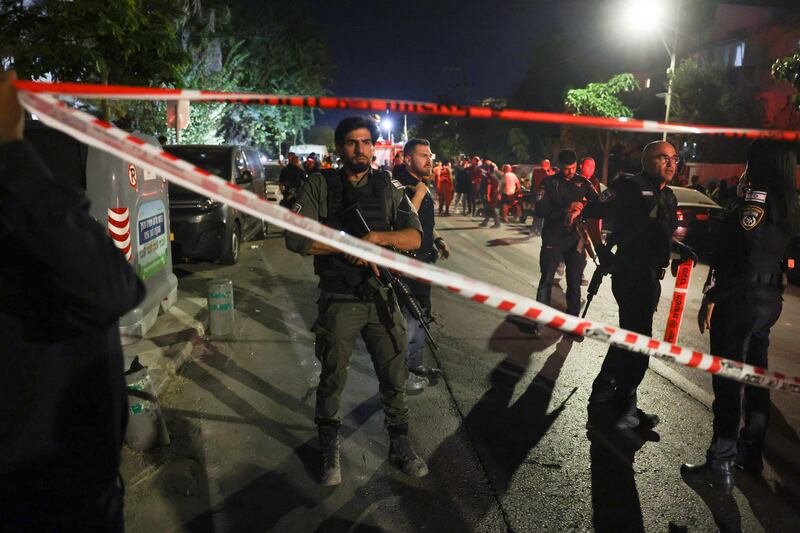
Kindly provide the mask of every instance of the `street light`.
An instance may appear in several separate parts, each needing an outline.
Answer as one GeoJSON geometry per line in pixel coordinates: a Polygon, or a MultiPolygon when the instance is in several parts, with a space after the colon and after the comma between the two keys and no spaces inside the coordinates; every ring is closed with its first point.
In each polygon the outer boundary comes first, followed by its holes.
{"type": "MultiPolygon", "coordinates": [[[[673,30],[672,46],[668,44],[661,26],[662,21],[669,19],[666,0],[628,0],[623,9],[623,20],[628,30],[641,36],[657,32],[670,58],[670,65],[667,71],[667,92],[665,96],[665,122],[669,122],[673,84],[673,77],[676,66],[676,53],[678,38],[678,21],[682,0],[676,0],[674,15],[672,22],[673,30]]],[[[667,141],[667,133],[664,132],[662,139],[667,141]]]]}
{"type": "Polygon", "coordinates": [[[391,137],[391,133],[393,126],[393,121],[388,117],[386,117],[381,120],[381,128],[386,131],[387,135],[387,139],[390,143],[392,142],[391,137]]]}

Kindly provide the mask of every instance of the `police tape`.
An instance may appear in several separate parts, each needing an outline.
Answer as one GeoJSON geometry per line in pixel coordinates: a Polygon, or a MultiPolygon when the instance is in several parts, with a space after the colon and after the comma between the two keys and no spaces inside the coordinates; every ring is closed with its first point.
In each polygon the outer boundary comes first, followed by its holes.
{"type": "Polygon", "coordinates": [[[262,198],[202,169],[163,151],[160,147],[147,143],[108,123],[71,107],[51,96],[20,91],[19,98],[24,107],[48,125],[90,145],[140,165],[165,177],[172,182],[303,236],[324,243],[344,252],[401,272],[423,281],[441,286],[464,297],[507,313],[512,313],[566,333],[581,335],[598,340],[635,352],[703,370],[712,374],[763,387],[800,394],[800,377],[793,377],[693,350],[618,328],[587,320],[561,312],[531,299],[486,283],[405,256],[356,238],[269,202],[262,198]]]}
{"type": "Polygon", "coordinates": [[[388,111],[392,112],[468,118],[504,120],[589,127],[605,129],[637,131],[647,133],[697,134],[747,138],[769,138],[779,140],[800,140],[800,131],[780,130],[771,130],[671,123],[622,117],[616,118],[573,115],[568,114],[507,109],[495,109],[488,107],[381,99],[342,97],[288,96],[253,93],[141,87],[74,83],[57,83],[16,80],[15,84],[17,88],[28,92],[82,98],[129,100],[179,100],[209,102],[223,102],[256,105],[285,106],[376,112],[388,111]]]}
{"type": "Polygon", "coordinates": [[[672,299],[667,318],[664,337],[664,341],[672,343],[676,343],[679,335],[683,315],[693,268],[693,261],[691,258],[682,262],[677,268],[675,286],[672,299]]]}

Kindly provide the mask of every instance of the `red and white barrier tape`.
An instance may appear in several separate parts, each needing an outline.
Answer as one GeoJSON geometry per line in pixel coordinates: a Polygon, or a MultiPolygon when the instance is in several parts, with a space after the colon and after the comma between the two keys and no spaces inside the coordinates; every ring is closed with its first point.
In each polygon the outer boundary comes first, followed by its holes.
{"type": "Polygon", "coordinates": [[[792,377],[664,342],[624,330],[563,313],[538,302],[489,284],[424,263],[366,242],[270,203],[263,199],[135,137],[105,122],[70,107],[50,96],[20,91],[19,96],[24,107],[50,126],[66,133],[81,141],[158,173],[174,183],[218,201],[227,203],[242,211],[299,234],[334,247],[344,252],[444,287],[467,298],[502,311],[519,315],[564,332],[582,335],[636,352],[685,365],[742,382],[800,394],[800,377],[792,377]]]}
{"type": "Polygon", "coordinates": [[[178,100],[239,103],[257,105],[287,106],[377,112],[385,111],[458,117],[572,125],[576,126],[657,133],[719,135],[727,137],[768,138],[783,140],[800,140],[800,131],[771,130],[671,123],[629,118],[610,118],[507,109],[500,110],[484,107],[394,100],[339,97],[285,96],[267,94],[139,87],[72,83],[50,83],[18,80],[14,82],[18,89],[34,93],[89,98],[132,100],[178,100]]]}
{"type": "Polygon", "coordinates": [[[677,343],[686,301],[688,295],[689,285],[693,268],[693,263],[692,259],[688,259],[679,265],[677,272],[675,286],[672,300],[667,318],[667,323],[665,328],[664,341],[672,343],[677,343]]]}

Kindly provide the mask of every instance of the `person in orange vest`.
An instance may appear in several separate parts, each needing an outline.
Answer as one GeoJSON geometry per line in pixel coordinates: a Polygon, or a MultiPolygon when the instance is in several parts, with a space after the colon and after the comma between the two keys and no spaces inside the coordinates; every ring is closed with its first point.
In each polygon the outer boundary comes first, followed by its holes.
{"type": "Polygon", "coordinates": [[[454,184],[452,176],[452,172],[449,160],[441,168],[439,175],[438,185],[439,205],[439,216],[450,216],[449,210],[454,194],[454,184]]]}

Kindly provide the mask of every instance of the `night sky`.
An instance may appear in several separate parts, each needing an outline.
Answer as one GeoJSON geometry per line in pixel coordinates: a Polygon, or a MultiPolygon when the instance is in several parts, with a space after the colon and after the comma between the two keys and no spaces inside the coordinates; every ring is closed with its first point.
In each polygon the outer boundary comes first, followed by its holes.
{"type": "MultiPolygon", "coordinates": [[[[531,57],[539,46],[557,34],[566,34],[579,41],[579,53],[561,59],[565,62],[577,62],[585,66],[588,81],[603,81],[615,73],[638,69],[650,62],[669,62],[658,41],[643,42],[621,39],[614,19],[616,2],[577,0],[550,1],[516,0],[479,1],[473,0],[435,0],[427,2],[366,2],[362,0],[305,0],[315,27],[328,44],[332,62],[337,68],[329,90],[334,95],[464,103],[474,104],[485,98],[508,98],[523,80],[531,57]]],[[[333,125],[348,112],[328,112],[319,122],[333,125]]]]}

